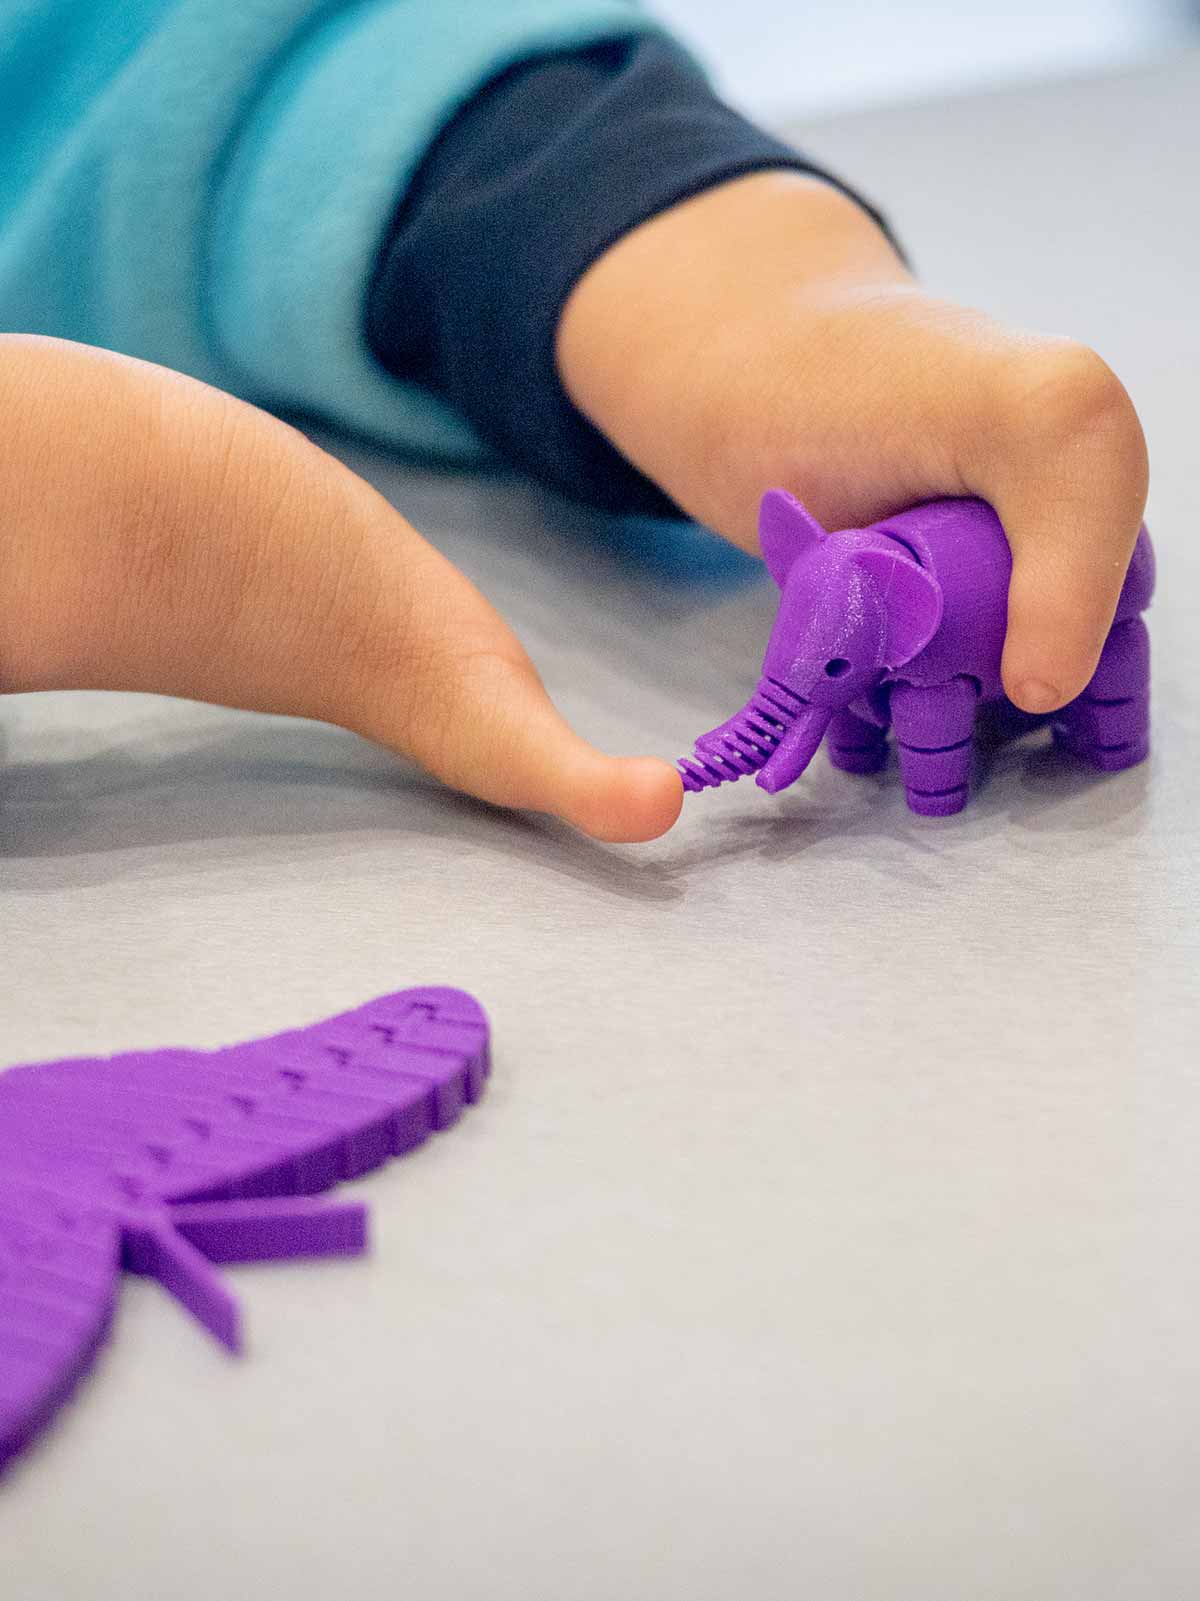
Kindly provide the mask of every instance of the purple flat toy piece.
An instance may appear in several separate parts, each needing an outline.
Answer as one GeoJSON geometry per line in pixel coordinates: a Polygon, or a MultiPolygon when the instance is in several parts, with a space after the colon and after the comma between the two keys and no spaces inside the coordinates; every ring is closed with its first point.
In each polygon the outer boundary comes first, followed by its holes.
{"type": "Polygon", "coordinates": [[[887,730],[894,729],[908,804],[915,813],[939,817],[959,812],[968,800],[977,711],[986,706],[995,734],[1009,738],[1050,722],[1058,746],[1096,767],[1111,772],[1142,762],[1149,750],[1149,636],[1141,617],[1154,591],[1154,556],[1147,529],[1140,529],[1109,634],[1092,680],[1075,700],[1049,716],[1030,716],[1006,699],[1000,675],[1012,557],[1003,528],[991,506],[972,498],[924,503],[865,528],[826,532],[795,498],[780,489],[765,494],[759,514],[762,555],[782,594],[756,692],[735,716],[697,739],[693,755],[678,762],[685,789],[698,792],[755,772],[759,786],[775,794],[799,778],[824,740],[834,765],[851,773],[877,772],[886,762],[887,730]]]}
{"type": "Polygon", "coordinates": [[[490,1067],[488,1022],[480,1005],[464,992],[447,988],[418,988],[389,995],[309,1028],[210,1052],[171,1050],[26,1065],[0,1074],[0,1469],[43,1428],[89,1366],[111,1323],[121,1269],[155,1277],[227,1348],[241,1350],[239,1307],[211,1263],[359,1254],[366,1246],[365,1207],[313,1199],[342,1180],[356,1178],[450,1124],[480,1094],[490,1067]]]}

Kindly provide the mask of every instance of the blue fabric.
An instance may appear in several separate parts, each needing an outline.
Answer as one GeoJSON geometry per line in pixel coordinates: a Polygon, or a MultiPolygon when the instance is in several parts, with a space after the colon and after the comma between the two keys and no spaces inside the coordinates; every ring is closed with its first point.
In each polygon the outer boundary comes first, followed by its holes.
{"type": "Polygon", "coordinates": [[[487,454],[471,427],[435,397],[386,373],[370,353],[363,331],[363,300],[397,194],[445,123],[491,78],[529,55],[659,31],[631,0],[364,0],[356,4],[282,0],[0,0],[0,168],[0,327],[86,341],[166,364],[276,409],[311,412],[401,449],[466,463],[487,454]]]}

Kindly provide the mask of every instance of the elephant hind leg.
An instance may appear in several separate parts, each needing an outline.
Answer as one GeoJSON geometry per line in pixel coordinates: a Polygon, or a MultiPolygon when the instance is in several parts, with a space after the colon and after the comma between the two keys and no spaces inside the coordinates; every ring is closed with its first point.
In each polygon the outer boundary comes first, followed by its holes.
{"type": "Polygon", "coordinates": [[[826,737],[826,746],[831,763],[840,770],[857,774],[868,774],[883,769],[887,759],[887,730],[868,722],[848,710],[835,714],[826,737]]]}
{"type": "Polygon", "coordinates": [[[1054,717],[1054,735],[1057,745],[1103,771],[1118,771],[1136,764],[1147,757],[1149,746],[1149,699],[1150,659],[1148,630],[1140,617],[1117,624],[1109,634],[1095,674],[1082,694],[1054,717]]]}

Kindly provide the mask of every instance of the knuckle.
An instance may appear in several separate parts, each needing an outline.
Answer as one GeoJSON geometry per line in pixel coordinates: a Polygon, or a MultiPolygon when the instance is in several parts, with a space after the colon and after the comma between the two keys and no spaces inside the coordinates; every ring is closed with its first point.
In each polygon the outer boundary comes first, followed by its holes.
{"type": "Polygon", "coordinates": [[[1135,529],[1144,507],[1149,479],[1149,458],[1143,429],[1129,394],[1109,365],[1091,348],[1065,341],[1041,344],[1036,351],[1023,353],[1006,372],[1002,455],[1007,461],[1040,462],[1061,484],[1106,497],[1112,509],[1127,509],[1135,529]]]}
{"type": "Polygon", "coordinates": [[[1022,421],[1057,437],[1070,437],[1098,429],[1140,431],[1133,405],[1123,384],[1102,357],[1087,346],[1064,341],[1020,359],[1015,374],[1015,404],[1022,421]]]}

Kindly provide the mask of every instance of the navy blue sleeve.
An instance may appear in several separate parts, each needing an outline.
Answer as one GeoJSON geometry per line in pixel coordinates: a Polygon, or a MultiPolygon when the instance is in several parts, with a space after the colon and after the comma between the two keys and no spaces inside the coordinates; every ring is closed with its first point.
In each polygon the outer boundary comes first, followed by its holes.
{"type": "Polygon", "coordinates": [[[573,406],[556,373],[553,345],[559,316],[573,285],[610,244],[652,215],[717,184],[757,170],[786,168],[820,176],[853,196],[885,228],[882,219],[844,184],[722,103],[684,52],[663,39],[647,37],[521,63],[486,86],[441,132],[395,210],[368,295],[365,332],[376,359],[396,376],[423,384],[464,414],[484,439],[513,464],[576,500],[620,514],[680,516],[679,509],[573,406]]]}

